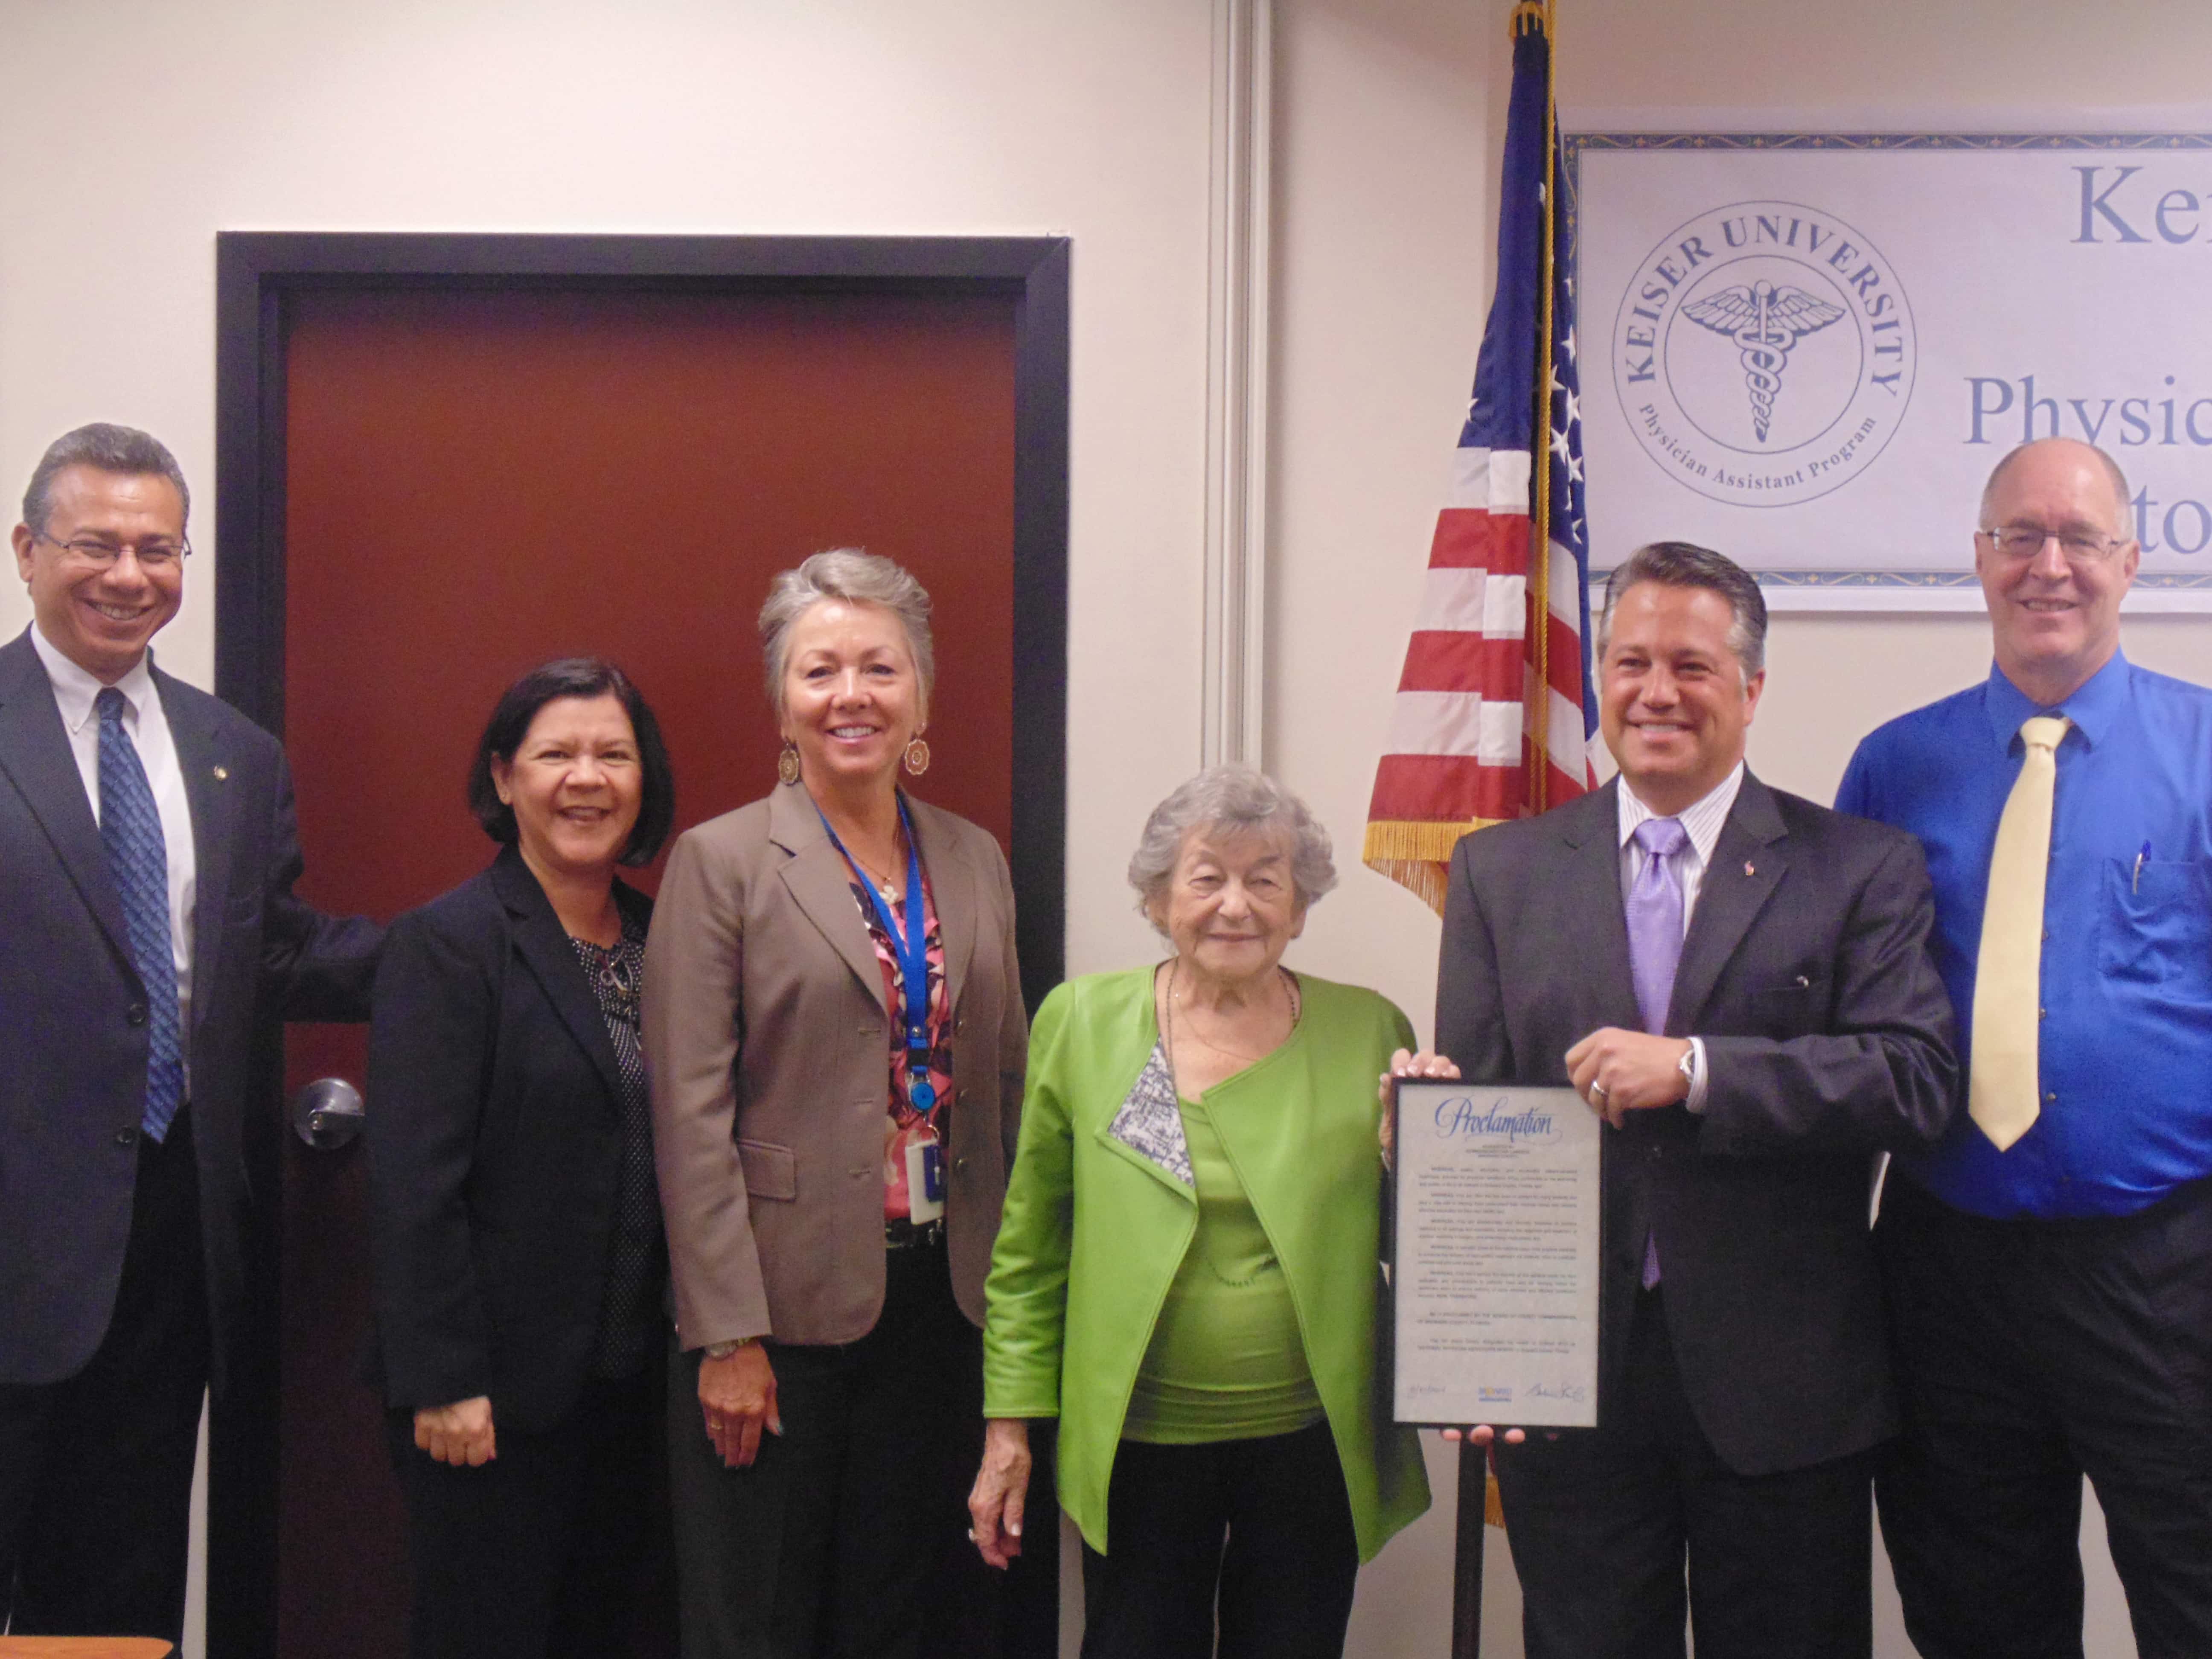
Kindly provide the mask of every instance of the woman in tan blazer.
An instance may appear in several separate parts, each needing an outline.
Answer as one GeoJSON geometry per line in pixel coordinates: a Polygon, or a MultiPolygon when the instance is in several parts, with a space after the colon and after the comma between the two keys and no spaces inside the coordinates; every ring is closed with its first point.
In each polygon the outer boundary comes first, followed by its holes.
{"type": "Polygon", "coordinates": [[[839,549],[779,575],[760,616],[768,684],[783,738],[778,788],[681,836],[664,877],[647,951],[645,1011],[656,1150],[678,1321],[669,1425],[684,1654],[701,1656],[911,1656],[956,1624],[945,1597],[963,1585],[966,1474],[980,1455],[982,1289],[1016,1139],[1026,1042],[1008,868],[991,835],[899,789],[899,770],[921,775],[933,667],[927,593],[890,560],[839,549]]]}

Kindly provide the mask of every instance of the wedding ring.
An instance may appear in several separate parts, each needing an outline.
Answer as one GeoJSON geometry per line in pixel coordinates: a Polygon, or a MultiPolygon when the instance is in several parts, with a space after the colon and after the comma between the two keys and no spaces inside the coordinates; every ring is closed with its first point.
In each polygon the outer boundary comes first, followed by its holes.
{"type": "Polygon", "coordinates": [[[1607,1093],[1604,1085],[1594,1081],[1589,1086],[1589,1093],[1593,1098],[1603,1097],[1607,1093]]]}

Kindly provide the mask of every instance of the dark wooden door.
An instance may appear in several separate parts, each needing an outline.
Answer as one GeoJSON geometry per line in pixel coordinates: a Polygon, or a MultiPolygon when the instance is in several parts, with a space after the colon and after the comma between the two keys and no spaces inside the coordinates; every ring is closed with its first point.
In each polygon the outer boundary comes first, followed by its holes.
{"type": "MultiPolygon", "coordinates": [[[[935,762],[920,792],[1016,843],[1021,629],[1017,623],[1018,302],[1004,291],[715,290],[538,285],[507,289],[333,285],[291,292],[261,335],[282,356],[281,399],[266,396],[264,493],[281,504],[281,726],[295,773],[309,898],[323,908],[388,917],[474,874],[492,850],[461,802],[462,781],[480,726],[501,690],[522,671],[556,654],[605,654],[631,672],[662,719],[678,773],[679,827],[761,795],[773,781],[776,740],[762,684],[754,619],[771,574],[827,545],[865,545],[913,568],[934,598],[939,676],[930,732],[935,762]]],[[[369,1328],[365,1164],[360,1146],[319,1152],[280,1133],[268,1149],[280,1195],[268,1233],[275,1424],[273,1595],[256,1603],[216,1577],[244,1564],[253,1519],[235,1515],[254,1474],[235,1419],[218,1439],[210,1571],[211,1650],[376,1659],[404,1652],[405,1545],[378,1401],[355,1376],[369,1328]]],[[[292,1028],[282,1065],[285,1093],[319,1075],[362,1079],[361,1028],[292,1028]]],[[[667,1584],[659,1582],[635,1650],[673,1653],[667,1584]]]]}

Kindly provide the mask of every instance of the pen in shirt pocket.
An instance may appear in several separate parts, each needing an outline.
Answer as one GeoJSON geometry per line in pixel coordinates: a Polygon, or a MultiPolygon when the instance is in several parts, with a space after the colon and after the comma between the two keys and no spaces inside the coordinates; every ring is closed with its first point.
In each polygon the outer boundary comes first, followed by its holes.
{"type": "Polygon", "coordinates": [[[2147,840],[2142,842],[2135,860],[2131,882],[2131,892],[2139,894],[2141,876],[2144,864],[2151,857],[2152,848],[2150,842],[2147,840]]]}

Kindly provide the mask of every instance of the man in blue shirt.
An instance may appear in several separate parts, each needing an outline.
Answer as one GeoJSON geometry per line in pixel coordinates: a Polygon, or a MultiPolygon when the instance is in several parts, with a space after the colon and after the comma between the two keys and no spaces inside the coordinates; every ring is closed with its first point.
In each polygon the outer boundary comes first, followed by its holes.
{"type": "Polygon", "coordinates": [[[1972,1104],[1933,1149],[1897,1154],[1877,1231],[1899,1353],[1906,1432],[1877,1482],[1882,1523],[1911,1637],[1926,1659],[2081,1657],[2083,1587],[2077,1544],[2082,1474],[2096,1486],[2143,1659],[2212,1655],[2212,690],[2135,668],[2119,651],[2118,608],[2139,564],[2124,477],[2108,455],[2070,440],[2045,439],[2013,450],[1993,471],[1982,500],[1975,562],[1993,626],[1996,665],[1984,683],[1883,726],[1859,746],[1836,805],[1913,831],[1924,844],[1936,898],[1935,954],[1958,1014],[1972,1104]]]}

